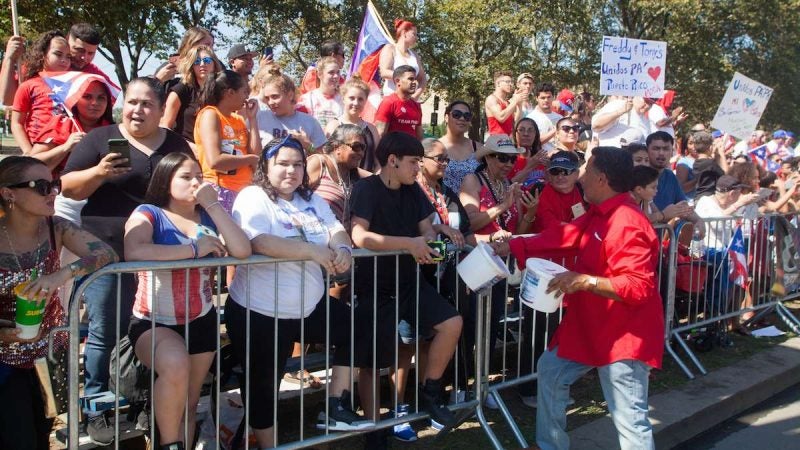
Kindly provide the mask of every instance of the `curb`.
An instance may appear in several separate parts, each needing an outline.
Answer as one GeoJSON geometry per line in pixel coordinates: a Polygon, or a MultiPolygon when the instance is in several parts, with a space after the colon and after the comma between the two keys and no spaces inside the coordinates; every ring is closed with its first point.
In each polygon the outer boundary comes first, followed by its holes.
{"type": "MultiPolygon", "coordinates": [[[[794,337],[775,347],[757,354],[732,366],[716,370],[705,376],[701,376],[676,389],[650,397],[650,419],[653,424],[656,447],[660,449],[673,448],[782,391],[800,382],[800,337],[794,337]]],[[[606,416],[569,432],[572,449],[601,450],[618,449],[619,445],[616,431],[610,417],[606,416]]]]}

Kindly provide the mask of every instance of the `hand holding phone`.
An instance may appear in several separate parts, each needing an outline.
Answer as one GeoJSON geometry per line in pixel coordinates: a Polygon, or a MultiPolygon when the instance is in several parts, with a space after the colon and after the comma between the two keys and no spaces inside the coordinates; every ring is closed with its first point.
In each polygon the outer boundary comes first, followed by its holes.
{"type": "Polygon", "coordinates": [[[131,167],[131,162],[130,160],[131,156],[129,142],[125,139],[109,139],[108,142],[109,154],[114,153],[120,155],[114,159],[125,159],[125,161],[115,162],[113,166],[120,167],[131,167]]]}

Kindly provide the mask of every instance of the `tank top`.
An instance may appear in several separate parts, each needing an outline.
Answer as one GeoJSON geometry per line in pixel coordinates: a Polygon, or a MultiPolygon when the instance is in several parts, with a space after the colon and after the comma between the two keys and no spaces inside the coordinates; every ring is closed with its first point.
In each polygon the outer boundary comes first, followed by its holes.
{"type": "MultiPolygon", "coordinates": [[[[204,146],[199,131],[201,121],[196,121],[194,130],[195,140],[197,147],[197,157],[203,172],[204,179],[224,188],[237,192],[252,183],[252,169],[250,165],[241,166],[234,170],[226,172],[219,172],[211,168],[204,151],[204,146]]],[[[237,155],[248,155],[248,131],[244,119],[236,113],[227,116],[223,114],[214,106],[206,106],[197,113],[198,118],[207,110],[213,111],[217,116],[220,123],[220,148],[222,153],[237,155]]]]}
{"type": "Polygon", "coordinates": [[[475,160],[476,142],[472,141],[473,152],[466,160],[455,160],[451,159],[445,169],[443,183],[455,193],[458,194],[464,177],[468,174],[475,173],[479,165],[479,161],[475,160]]]}
{"type": "MultiPolygon", "coordinates": [[[[514,120],[514,116],[513,114],[502,122],[498,121],[496,118],[487,116],[488,131],[490,135],[501,134],[506,134],[509,136],[513,136],[514,120]]],[[[508,106],[508,102],[504,101],[495,95],[501,110],[505,110],[508,106]]]]}
{"type": "MultiPolygon", "coordinates": [[[[398,51],[395,45],[394,50],[393,70],[403,65],[407,65],[413,67],[419,75],[419,67],[415,53],[410,49],[408,49],[409,56],[405,57],[398,51]]],[[[390,95],[396,91],[396,86],[393,80],[387,79],[384,83],[382,91],[384,97],[385,96],[390,95]]]]}
{"type": "MultiPolygon", "coordinates": [[[[48,334],[53,328],[64,324],[65,315],[57,291],[46,305],[40,329],[40,339],[34,342],[20,343],[0,343],[0,363],[13,367],[27,369],[32,368],[36,359],[46,357],[48,353],[48,334]]],[[[0,267],[0,319],[15,321],[16,299],[13,289],[21,282],[29,280],[34,269],[41,275],[52,274],[60,269],[59,254],[56,250],[54,231],[51,220],[47,219],[50,230],[50,245],[43,258],[39,257],[44,244],[40,245],[35,252],[33,265],[27,265],[21,270],[15,270],[5,267],[0,267]]],[[[65,346],[68,338],[66,333],[56,333],[54,345],[60,348],[65,346]]]]}
{"type": "Polygon", "coordinates": [[[350,210],[350,194],[352,190],[352,185],[357,180],[358,176],[357,170],[350,171],[350,185],[345,185],[342,181],[341,175],[337,177],[341,182],[336,182],[331,175],[328,168],[329,164],[335,164],[328,155],[319,155],[318,158],[321,158],[322,166],[320,180],[315,192],[329,204],[334,215],[339,222],[344,226],[348,233],[351,231],[350,210]]]}

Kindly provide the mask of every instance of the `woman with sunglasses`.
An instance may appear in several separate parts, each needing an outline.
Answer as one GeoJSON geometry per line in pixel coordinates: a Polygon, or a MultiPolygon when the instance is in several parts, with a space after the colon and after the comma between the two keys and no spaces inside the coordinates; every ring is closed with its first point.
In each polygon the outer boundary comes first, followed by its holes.
{"type": "Polygon", "coordinates": [[[474,173],[478,167],[479,163],[475,157],[477,150],[483,149],[483,145],[471,139],[465,135],[470,129],[473,116],[470,105],[463,100],[455,100],[446,107],[444,117],[446,132],[439,140],[446,150],[449,161],[446,167],[444,177],[444,184],[454,192],[460,192],[462,182],[465,176],[474,173]]]}
{"type": "Polygon", "coordinates": [[[555,151],[566,151],[574,153],[578,156],[581,164],[585,161],[583,152],[577,148],[577,145],[581,129],[581,125],[568,116],[558,120],[556,124],[556,136],[555,151]]]}
{"type": "MultiPolygon", "coordinates": [[[[157,424],[161,448],[194,448],[191,440],[194,435],[195,420],[188,422],[188,444],[185,440],[183,422],[184,405],[188,404],[188,417],[194,419],[202,385],[213,361],[218,332],[217,317],[212,298],[213,272],[210,267],[187,270],[139,272],[138,287],[129,327],[127,332],[137,357],[158,375],[151,391],[156,400],[153,412],[157,424]]],[[[228,255],[244,259],[252,254],[249,240],[217,200],[217,193],[211,184],[203,182],[202,168],[190,154],[173,153],[164,157],[156,166],[143,204],[137,207],[126,223],[125,244],[127,261],[165,261],[228,255]]]]}
{"type": "Polygon", "coordinates": [[[214,184],[219,194],[219,200],[225,210],[230,212],[236,195],[245,187],[251,184],[253,169],[258,161],[260,150],[260,138],[255,122],[258,107],[256,99],[248,100],[249,90],[246,81],[236,71],[224,70],[206,77],[198,100],[203,107],[198,113],[194,131],[197,158],[203,171],[204,179],[214,184]],[[248,131],[245,119],[252,125],[248,131]],[[238,114],[241,109],[245,117],[238,114]]]}
{"type": "Polygon", "coordinates": [[[201,89],[206,78],[221,71],[222,67],[213,50],[205,45],[198,45],[186,51],[178,61],[178,71],[182,80],[171,88],[168,95],[165,111],[160,123],[162,127],[172,129],[188,141],[194,152],[194,132],[197,113],[202,106],[199,99],[201,89]]]}
{"type": "Polygon", "coordinates": [[[325,129],[325,135],[330,136],[340,125],[347,124],[358,125],[364,132],[364,139],[365,149],[362,156],[360,166],[363,169],[370,172],[375,172],[379,166],[375,154],[375,150],[377,143],[378,132],[374,125],[361,118],[369,93],[369,86],[356,74],[342,85],[341,92],[344,108],[343,113],[340,117],[329,122],[325,129]]]}
{"type": "Polygon", "coordinates": [[[532,118],[525,117],[516,122],[513,139],[516,146],[520,148],[524,149],[524,154],[519,157],[510,173],[508,175],[512,182],[518,182],[524,185],[529,186],[544,180],[545,176],[546,167],[549,160],[548,155],[542,149],[539,130],[538,126],[532,118]]]}
{"type": "MultiPolygon", "coordinates": [[[[58,217],[53,218],[55,197],[60,189],[60,180],[53,181],[50,169],[42,162],[31,157],[9,156],[0,162],[0,280],[0,405],[0,448],[17,449],[48,449],[52,420],[45,417],[45,405],[34,361],[48,355],[48,333],[56,326],[64,325],[65,311],[57,292],[68,280],[93,272],[117,260],[117,256],[111,248],[89,233],[58,217]],[[16,300],[14,288],[22,282],[30,282],[20,294],[28,299],[47,300],[38,335],[31,339],[21,339],[21,329],[15,327],[16,300]],[[81,259],[61,268],[58,255],[62,247],[66,247],[81,259]]],[[[56,349],[63,349],[66,344],[66,334],[55,334],[56,349]]]]}
{"type": "Polygon", "coordinates": [[[323,269],[332,276],[349,270],[351,262],[351,242],[347,232],[323,199],[311,191],[306,170],[306,155],[302,143],[291,137],[271,140],[264,148],[255,177],[255,184],[241,191],[234,203],[233,216],[250,240],[254,253],[275,257],[306,260],[302,263],[263,264],[236,271],[225,308],[228,331],[236,357],[244,363],[249,346],[249,387],[250,409],[249,422],[260,448],[274,447],[273,428],[278,418],[273,415],[278,386],[273,383],[277,374],[283,374],[293,343],[299,341],[303,331],[306,343],[325,343],[329,340],[336,348],[332,355],[333,372],[326,416],[321,415],[318,428],[334,430],[357,430],[370,426],[351,410],[348,388],[350,377],[350,310],[344,302],[328,299],[323,269]],[[337,324],[326,328],[326,323],[337,324]]]}

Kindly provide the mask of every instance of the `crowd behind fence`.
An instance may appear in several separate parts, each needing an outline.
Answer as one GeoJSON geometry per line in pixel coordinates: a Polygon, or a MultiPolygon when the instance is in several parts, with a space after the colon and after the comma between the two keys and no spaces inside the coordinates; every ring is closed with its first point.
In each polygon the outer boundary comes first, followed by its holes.
{"type": "MultiPolygon", "coordinates": [[[[706,371],[694,352],[707,350],[708,342],[725,345],[726,321],[752,321],[774,310],[794,332],[800,331],[800,323],[781,303],[793,297],[800,260],[796,252],[797,231],[786,217],[771,214],[749,221],[745,246],[751,282],[743,288],[729,281],[728,242],[715,242],[743,223],[740,219],[707,219],[703,254],[692,253],[691,234],[679,227],[657,226],[663,252],[657,272],[665,314],[664,346],[690,379],[695,376],[673,346],[680,348],[703,375],[706,371]],[[707,342],[698,343],[700,329],[707,342]]],[[[529,444],[499,392],[514,387],[523,395],[535,395],[536,362],[562,317],[563,309],[548,315],[521,305],[514,281],[503,282],[479,293],[468,292],[454,269],[460,254],[453,249],[435,271],[437,290],[443,291],[465,319],[460,344],[445,378],[451,387],[451,410],[462,411],[461,418],[469,417],[473,411],[494,448],[503,448],[483,413],[485,404],[498,408],[522,448],[529,444]],[[500,373],[499,381],[489,382],[489,373],[500,373]]],[[[122,274],[161,270],[184,271],[187,282],[191,268],[210,267],[216,270],[215,287],[217,335],[215,361],[208,376],[198,419],[204,420],[193,438],[199,441],[198,448],[229,448],[238,440],[244,448],[255,448],[246,431],[250,413],[249,391],[237,388],[250,385],[250,374],[239,366],[251,367],[248,353],[245,361],[234,361],[225,334],[223,271],[226,266],[248,271],[255,265],[274,265],[277,278],[279,264],[305,264],[298,260],[254,256],[247,259],[219,258],[165,262],[129,262],[110,265],[87,277],[74,292],[69,307],[69,355],[79,355],[81,342],[80,297],[90,284],[104,275],[113,274],[117,276],[117,294],[119,300],[122,274]],[[226,411],[239,394],[243,413],[231,419],[226,411]]],[[[349,309],[351,370],[356,339],[376,339],[377,330],[356,329],[354,315],[359,300],[352,289],[358,273],[350,272],[349,294],[339,301],[326,294],[327,309],[324,340],[316,351],[291,359],[289,368],[321,374],[323,388],[311,389],[302,380],[296,387],[282,381],[283,374],[275,370],[275,386],[280,388],[271,408],[277,422],[272,434],[278,448],[298,448],[317,445],[427,417],[419,406],[419,370],[414,371],[403,400],[394,386],[376,381],[369,389],[375,394],[380,390],[390,390],[382,405],[382,419],[366,430],[333,432],[323,418],[314,433],[306,423],[310,417],[327,417],[331,360],[330,330],[343,325],[330,322],[330,302],[344,302],[349,309]],[[405,418],[387,414],[386,409],[396,411],[401,403],[416,405],[405,418]]],[[[148,433],[152,443],[158,437],[152,408],[160,399],[151,397],[140,405],[117,391],[104,406],[114,411],[115,444],[127,435],[148,433]],[[128,413],[142,409],[140,417],[128,413]]],[[[66,435],[69,448],[79,448],[81,403],[80,359],[69,357],[68,376],[69,399],[66,435]]],[[[401,355],[413,354],[416,369],[425,363],[426,338],[413,330],[395,330],[393,367],[399,367],[401,355]]],[[[111,385],[126,387],[126,372],[112,362],[111,385]]],[[[379,253],[356,249],[354,259],[372,259],[375,265],[379,256],[399,257],[397,253],[379,253]]],[[[306,348],[305,318],[300,320],[300,347],[306,348]]],[[[149,372],[143,391],[152,390],[156,374],[149,372]]],[[[278,330],[276,325],[274,342],[248,342],[247,346],[276,345],[278,330]]],[[[349,392],[357,392],[355,371],[350,371],[349,392]]],[[[417,266],[418,284],[432,267],[417,266]]],[[[117,326],[117,343],[128,333],[117,326]]],[[[121,311],[117,301],[116,322],[128,311],[121,311]]],[[[247,291],[248,312],[251,297],[260,293],[247,291]]],[[[392,370],[382,369],[380,375],[395,375],[392,370]]],[[[554,261],[568,267],[570,261],[554,261]]],[[[395,324],[400,316],[395,306],[395,324]]],[[[419,295],[415,307],[419,312],[419,295]]]]}

